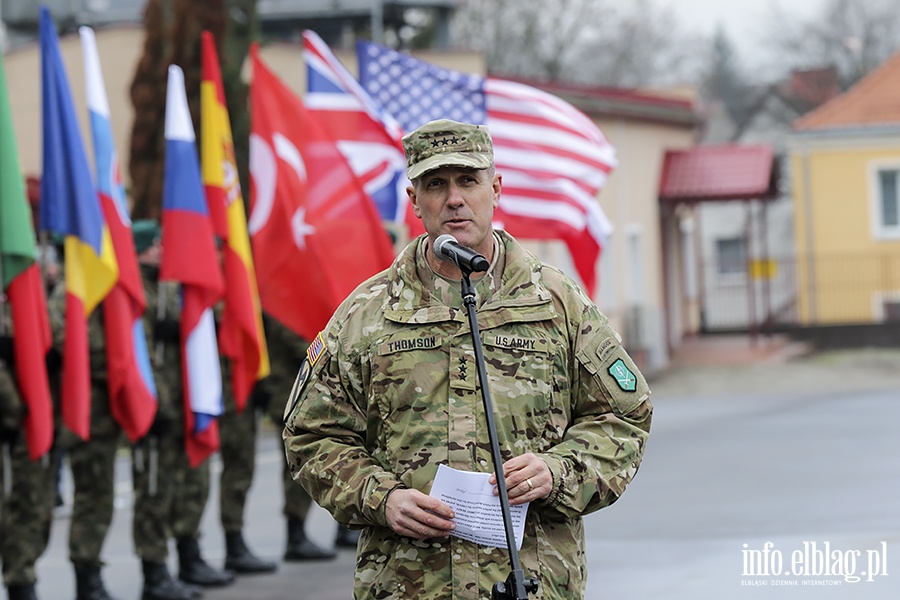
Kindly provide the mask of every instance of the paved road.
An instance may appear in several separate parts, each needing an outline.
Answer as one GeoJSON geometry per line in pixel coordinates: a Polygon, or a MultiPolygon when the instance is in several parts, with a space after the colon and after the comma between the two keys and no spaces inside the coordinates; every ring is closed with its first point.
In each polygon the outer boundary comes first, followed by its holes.
{"type": "MultiPolygon", "coordinates": [[[[775,365],[683,368],[654,383],[655,416],[651,438],[640,474],[619,503],[586,518],[589,600],[820,599],[900,599],[900,460],[895,429],[900,420],[900,354],[853,354],[775,365]],[[844,576],[816,575],[826,555],[832,573],[839,570],[844,576]],[[796,570],[799,575],[772,576],[780,558],[781,570],[796,570]]],[[[353,555],[344,550],[335,561],[311,564],[282,564],[275,575],[241,578],[234,586],[205,594],[211,600],[235,600],[240,598],[342,600],[351,597],[353,555]]],[[[247,538],[260,555],[277,560],[283,550],[284,535],[280,509],[279,457],[274,435],[261,439],[257,481],[250,495],[247,538]]],[[[138,563],[132,554],[127,473],[123,468],[120,503],[104,553],[109,565],[104,572],[110,588],[122,600],[138,599],[141,581],[138,563]]],[[[39,597],[50,600],[72,599],[73,576],[64,555],[67,520],[63,512],[55,522],[51,548],[39,564],[39,597]]],[[[223,540],[218,524],[216,496],[207,509],[202,544],[209,558],[218,563],[223,559],[223,540]]],[[[320,543],[330,544],[335,525],[325,511],[317,510],[309,527],[320,543]]]]}

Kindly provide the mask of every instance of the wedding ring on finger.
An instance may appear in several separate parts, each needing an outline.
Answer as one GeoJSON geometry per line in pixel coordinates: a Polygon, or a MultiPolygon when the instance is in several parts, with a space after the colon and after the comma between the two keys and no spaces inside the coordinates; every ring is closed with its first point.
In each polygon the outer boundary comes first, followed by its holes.
{"type": "Polygon", "coordinates": [[[533,490],[535,488],[534,487],[529,477],[525,481],[526,485],[527,484],[529,492],[533,490]]]}

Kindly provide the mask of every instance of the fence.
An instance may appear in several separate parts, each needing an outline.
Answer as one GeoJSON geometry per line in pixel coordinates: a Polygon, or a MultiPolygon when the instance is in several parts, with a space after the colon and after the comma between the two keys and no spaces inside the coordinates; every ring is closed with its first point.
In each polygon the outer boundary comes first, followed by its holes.
{"type": "Polygon", "coordinates": [[[789,257],[750,261],[743,272],[721,273],[717,264],[710,260],[703,265],[701,316],[704,331],[735,331],[774,330],[790,326],[817,326],[882,323],[900,320],[900,254],[871,253],[828,257],[789,257]]]}

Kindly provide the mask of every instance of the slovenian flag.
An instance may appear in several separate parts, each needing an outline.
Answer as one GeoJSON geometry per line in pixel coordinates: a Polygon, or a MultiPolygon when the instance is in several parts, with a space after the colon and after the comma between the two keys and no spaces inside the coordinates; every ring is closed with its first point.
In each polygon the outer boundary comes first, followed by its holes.
{"type": "Polygon", "coordinates": [[[59,50],[57,35],[48,9],[43,5],[40,10],[40,36],[42,81],[43,175],[41,181],[40,223],[42,229],[56,234],[64,238],[66,300],[61,401],[63,421],[75,434],[86,440],[90,434],[90,404],[91,400],[87,318],[115,285],[118,277],[118,267],[110,233],[96,194],[77,121],[69,85],[59,50]]]}
{"type": "Polygon", "coordinates": [[[223,413],[222,382],[213,311],[213,306],[221,299],[224,286],[215,245],[213,225],[205,198],[194,133],[186,97],[183,71],[177,66],[169,65],[165,126],[166,149],[164,179],[162,223],[162,241],[163,253],[159,278],[181,283],[182,306],[180,329],[187,455],[192,466],[197,465],[220,447],[217,418],[223,413]]]}
{"type": "Polygon", "coordinates": [[[269,375],[270,366],[263,328],[260,303],[243,199],[235,158],[231,128],[226,106],[219,62],[212,34],[204,30],[202,34],[201,139],[202,172],[208,206],[213,217],[216,233],[222,240],[225,284],[225,299],[219,327],[219,342],[222,353],[230,359],[232,390],[237,410],[243,411],[255,382],[269,375]]]}
{"type": "Polygon", "coordinates": [[[97,189],[101,207],[109,229],[119,269],[119,279],[102,304],[107,347],[106,346],[111,412],[132,442],[136,441],[145,435],[152,424],[157,408],[157,396],[151,368],[142,318],[146,304],[120,172],[118,155],[114,146],[109,117],[109,107],[93,30],[83,26],[79,29],[82,45],[87,97],[93,139],[97,189]]]}

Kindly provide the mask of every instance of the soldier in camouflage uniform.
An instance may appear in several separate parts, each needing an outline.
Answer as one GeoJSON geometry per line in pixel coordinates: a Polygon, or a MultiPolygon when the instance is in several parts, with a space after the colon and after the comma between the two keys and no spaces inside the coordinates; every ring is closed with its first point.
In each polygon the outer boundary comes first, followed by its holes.
{"type": "Polygon", "coordinates": [[[220,516],[226,543],[225,569],[241,574],[268,573],[276,570],[277,563],[263,560],[251,552],[243,538],[244,514],[247,494],[252,484],[255,467],[257,428],[256,408],[263,398],[259,382],[243,411],[238,411],[233,394],[230,373],[230,362],[223,356],[221,362],[223,381],[223,391],[224,411],[219,420],[220,432],[222,469],[220,477],[220,516]]]}
{"type": "Polygon", "coordinates": [[[202,516],[209,499],[210,479],[209,459],[205,460],[195,467],[191,466],[186,453],[179,454],[176,472],[177,485],[172,506],[171,526],[176,539],[179,559],[179,576],[183,581],[205,587],[221,587],[234,583],[235,575],[231,570],[220,570],[213,567],[203,557],[199,541],[201,530],[202,516]]]}
{"type": "Polygon", "coordinates": [[[156,221],[137,221],[132,225],[147,301],[144,324],[150,340],[159,401],[157,417],[150,432],[135,449],[133,472],[135,491],[135,508],[133,531],[136,553],[141,557],[144,571],[144,595],[146,600],[154,598],[177,598],[187,594],[198,596],[198,591],[173,580],[165,564],[168,553],[167,538],[176,537],[179,560],[179,579],[191,584],[213,587],[228,585],[234,581],[233,572],[216,570],[204,560],[199,544],[200,524],[209,494],[209,461],[204,461],[195,468],[190,466],[185,449],[180,336],[180,297],[177,283],[159,281],[160,229],[156,221]]]}
{"type": "MultiPolygon", "coordinates": [[[[284,410],[284,402],[288,397],[296,372],[296,367],[305,357],[308,343],[287,327],[272,317],[266,316],[264,320],[268,346],[270,350],[271,375],[261,383],[265,386],[266,392],[278,400],[268,402],[269,414],[273,424],[282,424],[284,410]]],[[[305,531],[305,521],[312,504],[312,500],[304,489],[293,480],[285,458],[283,466],[283,492],[284,498],[283,513],[287,520],[287,541],[284,557],[285,561],[298,561],[332,559],[337,556],[336,552],[319,546],[307,537],[305,531]]],[[[339,524],[335,539],[335,547],[356,548],[358,534],[339,524]]]]}
{"type": "MultiPolygon", "coordinates": [[[[103,303],[90,314],[87,321],[90,370],[90,420],[89,439],[84,440],[67,430],[62,433],[73,479],[74,493],[69,535],[69,557],[76,573],[76,600],[107,600],[112,599],[103,583],[100,573],[103,563],[100,556],[113,516],[115,493],[115,460],[122,433],[112,414],[108,386],[106,346],[103,322],[103,303]]],[[[48,306],[55,348],[62,351],[65,332],[65,307],[66,285],[63,277],[52,291],[48,306]]]]}
{"type": "Polygon", "coordinates": [[[37,598],[35,588],[36,577],[35,563],[45,550],[49,541],[54,497],[53,488],[54,467],[51,453],[33,462],[29,456],[22,423],[24,408],[14,381],[12,337],[0,334],[0,559],[2,563],[3,579],[10,600],[32,600],[37,598]]]}
{"type": "Polygon", "coordinates": [[[166,564],[171,533],[169,524],[176,483],[175,474],[179,455],[184,454],[183,421],[183,405],[181,400],[180,351],[177,341],[179,302],[177,287],[174,283],[157,281],[160,255],[159,226],[155,221],[134,221],[132,227],[147,304],[143,319],[145,333],[149,341],[157,387],[158,405],[156,416],[149,433],[133,446],[132,476],[134,491],[134,504],[132,529],[135,552],[141,560],[144,578],[142,600],[189,600],[195,597],[195,589],[172,577],[166,564]]]}
{"type": "Polygon", "coordinates": [[[492,215],[500,199],[501,175],[494,172],[491,141],[486,128],[443,120],[425,125],[404,137],[412,206],[428,232],[411,243],[389,269],[363,283],[338,309],[323,332],[314,340],[298,376],[285,417],[285,443],[294,476],[339,522],[363,529],[357,554],[354,598],[490,598],[493,583],[504,581],[509,573],[508,552],[452,537],[454,512],[444,503],[427,495],[440,463],[464,471],[493,472],[470,331],[459,288],[460,270],[435,256],[432,245],[438,236],[447,232],[491,261],[489,271],[473,281],[487,373],[492,393],[506,488],[512,505],[530,502],[520,556],[525,575],[539,580],[538,598],[583,598],[586,566],[582,516],[615,502],[638,470],[648,435],[652,410],[648,386],[605,317],[575,283],[558,270],[543,264],[505,232],[491,230],[492,215]]]}

